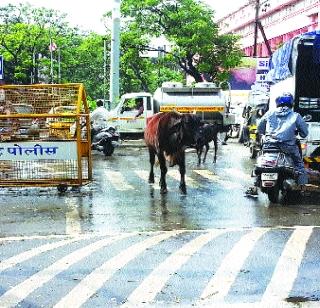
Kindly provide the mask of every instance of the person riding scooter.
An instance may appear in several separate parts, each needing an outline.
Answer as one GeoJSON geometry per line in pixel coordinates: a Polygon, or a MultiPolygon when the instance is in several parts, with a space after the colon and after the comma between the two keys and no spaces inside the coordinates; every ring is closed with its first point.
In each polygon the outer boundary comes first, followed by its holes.
{"type": "Polygon", "coordinates": [[[91,134],[92,136],[102,129],[107,127],[107,122],[108,112],[106,108],[105,109],[104,104],[102,100],[98,100],[96,104],[97,106],[97,108],[93,111],[90,114],[90,118],[92,130],[91,134]]]}
{"type": "Polygon", "coordinates": [[[97,107],[94,111],[90,113],[91,129],[91,149],[101,151],[107,156],[111,156],[113,154],[115,147],[119,145],[120,136],[115,127],[111,126],[108,126],[107,119],[109,114],[106,108],[105,108],[102,100],[97,100],[97,107]]]}
{"type": "MultiPolygon", "coordinates": [[[[259,120],[257,129],[259,134],[265,135],[265,143],[272,143],[276,145],[284,152],[288,154],[292,157],[295,169],[298,174],[297,184],[302,185],[308,183],[308,177],[303,162],[297,142],[297,133],[304,139],[308,134],[308,126],[300,114],[295,112],[292,109],[294,100],[291,93],[286,92],[276,98],[276,110],[269,111],[259,120]]],[[[257,184],[255,180],[255,186],[249,188],[245,193],[249,195],[257,195],[257,184]]]]}

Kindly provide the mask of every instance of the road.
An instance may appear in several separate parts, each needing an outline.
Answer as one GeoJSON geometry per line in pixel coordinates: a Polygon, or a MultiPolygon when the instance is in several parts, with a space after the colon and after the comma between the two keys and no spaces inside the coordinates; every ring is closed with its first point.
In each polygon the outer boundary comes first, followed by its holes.
{"type": "MultiPolygon", "coordinates": [[[[55,189],[5,189],[1,190],[0,247],[0,306],[41,307],[63,307],[156,306],[261,307],[294,307],[319,307],[320,295],[319,205],[313,197],[306,197],[288,205],[270,204],[265,195],[253,200],[244,196],[245,188],[251,184],[250,171],[254,163],[248,157],[248,149],[232,140],[228,145],[219,147],[217,164],[212,163],[212,152],[205,164],[198,166],[195,152],[187,152],[187,195],[179,194],[176,168],[170,168],[168,175],[168,195],[160,195],[158,183],[151,185],[147,184],[148,166],[147,150],[142,147],[119,147],[111,158],[106,158],[98,153],[94,154],[94,182],[78,191],[69,191],[59,195],[55,189]]],[[[160,172],[158,168],[156,174],[158,182],[160,172]]]]}

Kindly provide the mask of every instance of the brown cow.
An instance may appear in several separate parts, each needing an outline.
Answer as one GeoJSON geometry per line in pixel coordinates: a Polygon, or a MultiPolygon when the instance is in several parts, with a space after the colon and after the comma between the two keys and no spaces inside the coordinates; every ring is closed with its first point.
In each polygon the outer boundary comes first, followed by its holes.
{"type": "Polygon", "coordinates": [[[185,150],[186,146],[192,146],[195,142],[195,134],[200,124],[200,120],[197,116],[189,114],[182,114],[175,112],[169,112],[167,113],[159,113],[150,118],[144,133],[144,139],[149,150],[150,164],[149,183],[154,183],[154,171],[155,155],[157,155],[159,162],[161,171],[160,186],[160,193],[163,194],[167,193],[166,176],[167,171],[166,160],[168,160],[170,167],[178,164],[181,178],[179,188],[182,193],[186,194],[185,173],[185,150]]]}

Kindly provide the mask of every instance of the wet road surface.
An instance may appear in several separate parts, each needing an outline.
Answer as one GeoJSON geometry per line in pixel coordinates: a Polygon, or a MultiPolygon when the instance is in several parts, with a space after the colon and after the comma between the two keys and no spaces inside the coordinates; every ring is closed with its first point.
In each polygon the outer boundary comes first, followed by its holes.
{"type": "Polygon", "coordinates": [[[187,195],[180,195],[177,167],[170,168],[167,179],[169,192],[164,196],[160,195],[158,184],[160,171],[156,168],[156,184],[150,186],[147,182],[149,164],[146,148],[140,147],[119,147],[112,157],[106,158],[98,153],[94,155],[94,181],[80,190],[58,194],[56,189],[39,188],[1,189],[0,246],[0,306],[37,307],[189,307],[193,306],[224,307],[295,307],[319,307],[320,293],[319,205],[314,197],[308,197],[288,205],[271,204],[263,194],[256,199],[249,199],[244,196],[244,191],[252,181],[250,173],[253,163],[248,157],[248,149],[232,141],[226,146],[220,146],[217,163],[213,165],[211,152],[205,165],[198,166],[195,152],[187,153],[187,195]]]}
{"type": "Polygon", "coordinates": [[[187,195],[180,195],[179,190],[179,173],[177,167],[169,168],[167,179],[169,192],[164,197],[160,194],[158,182],[160,173],[159,167],[155,171],[156,177],[154,186],[147,183],[149,167],[147,151],[145,147],[122,147],[117,149],[112,157],[105,158],[100,152],[93,155],[94,173],[94,181],[79,191],[68,191],[63,194],[58,194],[55,188],[38,188],[0,189],[1,202],[0,235],[5,236],[23,235],[74,234],[93,232],[103,233],[118,232],[171,230],[179,229],[202,230],[213,228],[295,226],[318,226],[320,219],[320,206],[318,196],[306,197],[285,206],[278,204],[270,204],[266,195],[260,193],[259,198],[253,199],[245,196],[244,191],[253,182],[250,173],[254,162],[248,158],[250,150],[232,140],[228,145],[219,147],[217,163],[212,164],[212,155],[210,151],[206,163],[198,166],[195,152],[187,152],[187,195]]]}
{"type": "Polygon", "coordinates": [[[0,277],[0,303],[1,307],[143,307],[203,307],[298,307],[319,307],[320,293],[319,241],[320,229],[308,227],[286,228],[219,229],[204,231],[187,231],[133,232],[114,235],[95,235],[43,237],[7,238],[0,241],[1,248],[0,277]]]}

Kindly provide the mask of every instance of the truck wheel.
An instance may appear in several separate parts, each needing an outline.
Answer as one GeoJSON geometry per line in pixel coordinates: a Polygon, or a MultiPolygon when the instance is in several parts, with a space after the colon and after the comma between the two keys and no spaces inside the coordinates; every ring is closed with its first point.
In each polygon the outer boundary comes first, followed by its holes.
{"type": "Polygon", "coordinates": [[[67,185],[63,184],[59,184],[57,187],[58,192],[63,193],[67,191],[68,187],[67,185]]]}
{"type": "Polygon", "coordinates": [[[280,192],[279,185],[277,184],[273,187],[268,189],[267,193],[269,201],[272,203],[278,203],[280,198],[280,192]]]}

